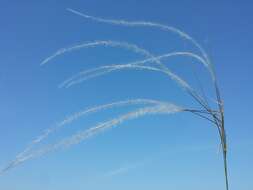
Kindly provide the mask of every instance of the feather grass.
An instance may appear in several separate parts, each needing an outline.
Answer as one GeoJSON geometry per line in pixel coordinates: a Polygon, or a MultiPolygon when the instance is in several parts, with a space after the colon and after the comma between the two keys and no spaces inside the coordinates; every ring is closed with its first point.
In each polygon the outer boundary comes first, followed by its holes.
{"type": "Polygon", "coordinates": [[[224,119],[224,105],[220,93],[214,67],[205,50],[196,40],[186,33],[174,27],[169,26],[157,23],[141,21],[132,21],[105,19],[88,15],[72,9],[66,9],[69,11],[86,19],[89,19],[98,22],[129,27],[144,27],[157,28],[167,32],[172,32],[177,34],[184,39],[188,41],[199,50],[201,55],[198,55],[191,52],[180,52],[168,53],[157,57],[153,55],[148,51],[134,44],[130,44],[126,42],[104,41],[97,41],[81,44],[67,48],[60,49],[52,55],[48,57],[41,62],[41,65],[44,65],[58,56],[78,49],[90,47],[95,47],[100,45],[107,46],[125,48],[137,53],[144,55],[147,59],[126,64],[105,66],[78,73],[63,82],[59,87],[70,87],[83,81],[92,78],[115,71],[125,69],[135,69],[156,71],[167,74],[171,79],[178,83],[181,88],[185,89],[188,94],[203,108],[201,109],[183,108],[170,103],[153,100],[138,99],[136,100],[123,101],[94,107],[90,109],[76,113],[66,118],[55,126],[45,131],[42,135],[38,137],[21,153],[8,165],[4,169],[0,171],[0,175],[4,173],[20,164],[33,158],[41,156],[53,151],[76,144],[107,129],[114,127],[125,121],[141,117],[146,115],[159,114],[169,114],[179,112],[189,112],[210,122],[217,128],[222,149],[223,155],[225,180],[226,190],[229,190],[227,156],[227,140],[224,119]],[[162,63],[160,60],[172,56],[190,56],[202,63],[209,72],[211,76],[216,94],[216,98],[215,102],[217,107],[211,108],[206,98],[200,95],[185,81],[180,77],[169,70],[167,66],[162,63]],[[130,105],[133,104],[144,104],[149,106],[144,107],[107,121],[97,125],[87,130],[82,131],[47,147],[35,150],[31,150],[31,147],[45,139],[49,134],[74,121],[84,115],[117,106],[123,106],[130,105]],[[146,65],[149,62],[156,64],[153,66],[146,65]]]}

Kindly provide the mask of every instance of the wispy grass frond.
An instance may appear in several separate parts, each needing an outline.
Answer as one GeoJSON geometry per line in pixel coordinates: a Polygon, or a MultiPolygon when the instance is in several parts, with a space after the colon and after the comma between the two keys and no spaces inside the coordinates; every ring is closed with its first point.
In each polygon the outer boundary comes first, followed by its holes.
{"type": "MultiPolygon", "coordinates": [[[[152,101],[152,99],[150,103],[156,103],[152,106],[147,106],[128,113],[115,118],[105,122],[95,125],[95,126],[77,133],[58,142],[36,150],[24,153],[19,156],[8,165],[4,169],[0,171],[0,175],[17,166],[27,161],[35,158],[40,157],[50,152],[69,147],[73,145],[78,144],[86,139],[95,135],[107,129],[117,126],[122,123],[126,121],[136,119],[147,115],[166,114],[170,114],[185,111],[185,109],[170,103],[166,102],[152,101]]],[[[72,121],[78,117],[79,113],[72,115],[70,120],[72,121]]],[[[98,107],[96,108],[90,109],[90,112],[99,109],[98,107]]],[[[127,104],[126,102],[122,103],[123,104],[127,104]]],[[[109,108],[111,105],[108,104],[109,108]]],[[[62,122],[65,123],[65,121],[62,122]]]]}
{"type": "Polygon", "coordinates": [[[203,55],[207,62],[210,62],[207,54],[200,44],[196,42],[196,40],[191,37],[191,36],[175,27],[165,25],[158,23],[142,21],[132,21],[120,20],[106,19],[93,16],[89,15],[87,15],[79,11],[69,8],[67,8],[67,11],[69,11],[84,18],[92,20],[98,22],[116,25],[119,25],[129,27],[149,27],[156,28],[160,29],[164,31],[176,33],[177,34],[183,38],[189,41],[196,47],[200,50],[201,54],[203,55]]]}
{"type": "Polygon", "coordinates": [[[149,52],[148,52],[134,44],[126,43],[128,42],[123,42],[107,40],[102,40],[104,41],[96,41],[83,43],[73,46],[66,48],[64,48],[60,49],[50,56],[45,59],[41,62],[41,65],[44,65],[51,61],[57,57],[64,54],[81,49],[86,48],[92,48],[100,46],[111,47],[118,47],[126,49],[136,53],[139,54],[143,55],[147,57],[151,57],[150,56],[149,52]]]}

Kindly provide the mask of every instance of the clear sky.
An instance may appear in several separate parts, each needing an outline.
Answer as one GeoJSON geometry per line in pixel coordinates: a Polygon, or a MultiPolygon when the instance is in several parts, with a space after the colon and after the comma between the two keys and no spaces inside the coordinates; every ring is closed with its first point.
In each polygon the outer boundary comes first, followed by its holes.
{"type": "MultiPolygon", "coordinates": [[[[58,85],[67,78],[80,71],[110,64],[122,64],[137,60],[143,60],[142,56],[124,49],[112,47],[100,47],[75,51],[58,57],[43,67],[40,66],[41,61],[61,48],[96,40],[128,41],[146,49],[156,55],[177,51],[191,51],[199,53],[189,42],[172,33],[167,33],[158,29],[146,28],[130,28],[100,23],[85,19],[67,11],[66,8],[72,8],[87,14],[105,18],[156,22],[177,27],[194,37],[206,50],[214,63],[222,96],[225,106],[225,120],[228,137],[229,151],[228,157],[230,185],[231,189],[249,190],[253,188],[252,175],[253,168],[252,109],[253,105],[252,74],[253,24],[252,1],[217,1],[183,1],[141,0],[111,1],[86,0],[74,1],[8,1],[2,0],[0,8],[0,155],[0,167],[3,168],[37,136],[57,122],[61,121],[68,115],[92,106],[126,99],[147,98],[172,102],[181,106],[196,108],[196,102],[166,76],[153,72],[134,71],[130,70],[116,72],[90,80],[67,89],[59,89],[58,85]]],[[[178,113],[170,115],[161,115],[145,117],[129,121],[66,149],[51,152],[41,157],[27,161],[0,176],[0,190],[55,190],[82,189],[97,190],[104,189],[117,190],[140,189],[151,190],[155,189],[220,190],[225,189],[224,184],[222,154],[219,150],[219,140],[217,131],[209,122],[188,113],[178,113]]],[[[168,67],[188,81],[195,88],[203,87],[209,101],[213,104],[213,90],[209,74],[203,66],[188,58],[175,58],[164,60],[168,67]]],[[[75,122],[67,127],[52,134],[34,149],[39,148],[58,141],[97,124],[134,109],[137,106],[128,106],[109,110],[90,115],[75,122]]]]}

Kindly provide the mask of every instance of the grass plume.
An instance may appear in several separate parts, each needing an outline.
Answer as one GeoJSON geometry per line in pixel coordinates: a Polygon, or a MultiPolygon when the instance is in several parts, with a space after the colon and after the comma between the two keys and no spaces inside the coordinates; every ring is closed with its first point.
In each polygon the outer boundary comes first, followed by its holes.
{"type": "Polygon", "coordinates": [[[165,54],[159,56],[155,56],[150,52],[133,44],[126,42],[119,42],[108,40],[83,43],[67,48],[63,48],[57,51],[53,54],[42,61],[40,65],[45,65],[57,57],[66,53],[84,48],[95,47],[99,46],[124,48],[145,56],[144,60],[121,64],[104,66],[86,71],[80,72],[64,81],[60,86],[67,88],[80,83],[88,79],[124,69],[134,69],[156,71],[167,75],[189,94],[201,107],[201,109],[187,108],[183,108],[168,102],[163,102],[156,100],[149,100],[141,99],[116,102],[91,108],[85,111],[78,112],[66,118],[55,126],[46,130],[42,135],[34,139],[31,144],[22,152],[8,165],[4,169],[0,171],[2,174],[20,164],[33,158],[38,157],[59,149],[68,147],[81,142],[86,139],[95,135],[107,129],[117,126],[125,121],[142,117],[146,115],[163,114],[170,114],[180,112],[189,112],[210,122],[217,128],[218,133],[222,149],[226,190],[229,190],[227,158],[227,141],[224,117],[224,105],[220,93],[214,67],[205,50],[195,39],[186,33],[174,27],[152,22],[140,21],[131,21],[107,19],[93,16],[87,15],[79,11],[67,8],[68,11],[84,18],[97,22],[128,27],[137,27],[156,28],[166,32],[170,32],[178,34],[181,38],[186,40],[199,50],[199,55],[192,52],[173,52],[165,54]],[[173,56],[179,56],[183,57],[188,56],[193,58],[202,64],[209,71],[213,83],[216,96],[216,104],[214,107],[210,107],[206,98],[202,96],[183,79],[175,73],[174,73],[164,64],[160,61],[173,56]],[[133,104],[141,104],[146,106],[136,110],[99,124],[86,130],[81,131],[54,144],[38,149],[33,150],[31,149],[34,145],[39,143],[47,137],[51,133],[74,121],[82,116],[113,107],[130,105],[133,104]],[[151,63],[154,65],[149,65],[146,63],[151,63]]]}

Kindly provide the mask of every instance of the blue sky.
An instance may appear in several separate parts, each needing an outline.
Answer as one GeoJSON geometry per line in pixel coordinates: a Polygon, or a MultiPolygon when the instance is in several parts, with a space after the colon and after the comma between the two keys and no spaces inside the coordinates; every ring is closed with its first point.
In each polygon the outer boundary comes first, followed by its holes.
{"type": "MultiPolygon", "coordinates": [[[[189,51],[198,52],[190,43],[174,34],[166,33],[157,29],[143,28],[130,28],[99,23],[84,19],[67,11],[66,8],[73,8],[87,14],[105,18],[156,22],[177,27],[194,37],[206,50],[214,63],[225,107],[225,122],[228,135],[229,151],[228,158],[231,189],[249,190],[253,188],[252,175],[253,146],[251,121],[252,111],[252,73],[251,56],[253,27],[251,23],[253,5],[251,1],[208,1],[161,1],[157,0],[143,1],[100,1],[91,1],[2,1],[0,11],[0,56],[0,151],[0,167],[3,168],[37,136],[44,130],[65,118],[65,116],[92,106],[122,100],[138,98],[148,98],[171,102],[188,107],[195,107],[193,100],[173,82],[165,76],[156,73],[136,71],[122,71],[93,79],[67,89],[56,88],[62,81],[79,71],[109,64],[120,64],[143,59],[143,57],[122,49],[101,47],[76,51],[58,57],[47,65],[40,67],[41,61],[59,49],[84,42],[98,40],[129,41],[147,49],[155,55],[159,55],[173,51],[189,51]]],[[[70,148],[53,152],[20,165],[0,177],[0,189],[12,190],[73,189],[79,190],[84,189],[123,189],[176,189],[201,190],[224,189],[223,167],[217,131],[211,124],[193,115],[185,113],[177,113],[169,116],[152,116],[129,121],[70,148]]],[[[179,59],[166,60],[171,69],[190,82],[194,87],[198,88],[197,75],[210,101],[214,95],[208,72],[200,64],[194,64],[192,59],[179,59]]],[[[55,142],[76,132],[126,112],[132,107],[104,111],[79,120],[72,125],[51,135],[40,146],[55,142]]]]}

